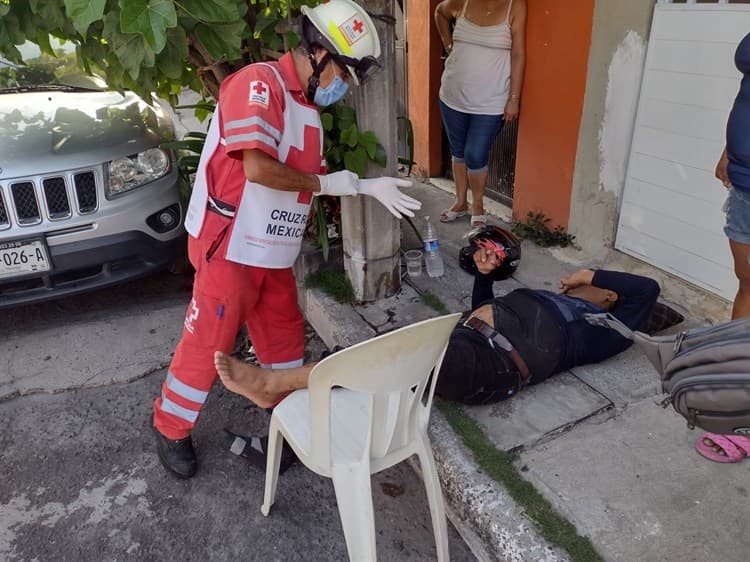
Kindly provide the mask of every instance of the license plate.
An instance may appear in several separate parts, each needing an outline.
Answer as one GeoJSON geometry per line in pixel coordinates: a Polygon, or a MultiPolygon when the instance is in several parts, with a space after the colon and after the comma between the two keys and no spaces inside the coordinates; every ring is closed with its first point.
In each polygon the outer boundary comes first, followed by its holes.
{"type": "Polygon", "coordinates": [[[42,240],[20,240],[18,241],[0,242],[0,279],[8,278],[41,272],[48,271],[50,266],[46,248],[42,240]]]}

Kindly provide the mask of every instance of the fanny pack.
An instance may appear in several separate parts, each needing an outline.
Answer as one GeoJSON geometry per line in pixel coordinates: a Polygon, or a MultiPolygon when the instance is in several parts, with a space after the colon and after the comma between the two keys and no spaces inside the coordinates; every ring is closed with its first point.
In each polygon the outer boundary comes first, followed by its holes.
{"type": "Polygon", "coordinates": [[[697,426],[707,431],[722,434],[750,435],[750,318],[743,318],[711,327],[687,330],[672,336],[649,336],[641,332],[633,332],[609,313],[585,315],[586,320],[593,325],[611,328],[626,338],[632,340],[642,349],[661,377],[662,390],[668,395],[662,404],[665,408],[671,403],[675,410],[686,419],[691,429],[697,426]]]}

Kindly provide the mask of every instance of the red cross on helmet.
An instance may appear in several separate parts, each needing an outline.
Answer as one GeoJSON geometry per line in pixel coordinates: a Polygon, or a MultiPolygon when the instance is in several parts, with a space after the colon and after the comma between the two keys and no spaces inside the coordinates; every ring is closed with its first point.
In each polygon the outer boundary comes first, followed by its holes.
{"type": "Polygon", "coordinates": [[[371,18],[363,8],[352,0],[331,0],[312,8],[305,6],[301,7],[300,29],[303,43],[309,50],[315,45],[319,45],[327,50],[336,62],[346,67],[356,84],[360,84],[380,66],[377,60],[381,53],[379,36],[371,18]]]}

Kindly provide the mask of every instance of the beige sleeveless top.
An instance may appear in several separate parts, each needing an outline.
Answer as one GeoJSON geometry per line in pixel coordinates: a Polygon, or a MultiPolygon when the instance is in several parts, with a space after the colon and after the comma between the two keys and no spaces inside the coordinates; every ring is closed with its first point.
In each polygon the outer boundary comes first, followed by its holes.
{"type": "Polygon", "coordinates": [[[494,115],[502,115],[510,93],[511,52],[512,38],[510,25],[508,20],[512,5],[511,0],[504,22],[496,25],[480,26],[466,19],[465,15],[469,0],[466,1],[453,30],[453,48],[446,61],[441,80],[440,98],[449,108],[466,113],[494,115]]]}

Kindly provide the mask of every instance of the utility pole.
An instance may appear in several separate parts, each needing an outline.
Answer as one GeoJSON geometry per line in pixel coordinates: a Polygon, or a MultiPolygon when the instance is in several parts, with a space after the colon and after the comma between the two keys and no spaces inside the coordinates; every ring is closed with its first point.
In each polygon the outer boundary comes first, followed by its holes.
{"type": "MultiPolygon", "coordinates": [[[[353,286],[356,300],[363,302],[372,301],[391,296],[400,288],[400,221],[396,219],[378,202],[371,197],[342,197],[342,233],[345,270],[353,286]]],[[[393,23],[395,0],[356,0],[372,15],[385,17],[389,22],[377,17],[372,18],[381,40],[381,70],[362,86],[353,89],[352,99],[357,115],[358,126],[361,131],[372,130],[384,147],[387,157],[387,167],[383,169],[370,162],[367,172],[368,177],[397,176],[397,142],[395,30],[393,23]]]]}

